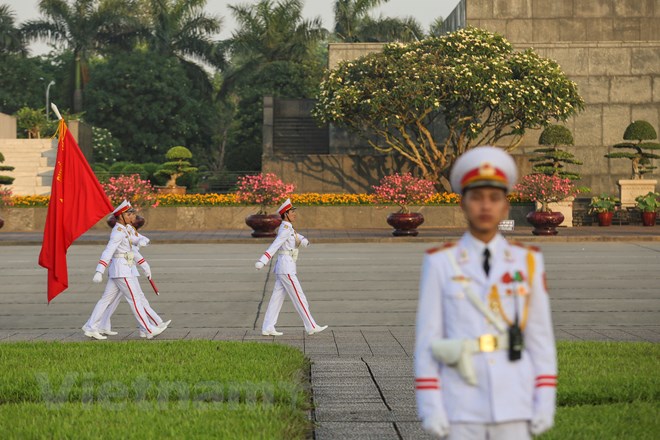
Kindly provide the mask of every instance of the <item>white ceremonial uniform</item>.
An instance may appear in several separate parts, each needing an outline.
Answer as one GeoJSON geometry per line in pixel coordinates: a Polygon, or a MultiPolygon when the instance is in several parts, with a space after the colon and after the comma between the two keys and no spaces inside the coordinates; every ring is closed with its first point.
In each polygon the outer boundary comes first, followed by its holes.
{"type": "Polygon", "coordinates": [[[146,264],[133,243],[147,245],[149,240],[139,234],[132,226],[117,223],[111,233],[109,242],[102,254],[96,269],[97,272],[103,273],[107,266],[109,279],[103,295],[96,305],[89,319],[82,329],[89,331],[109,330],[100,326],[109,324],[104,322],[104,315],[110,306],[122,295],[126,298],[141,330],[148,334],[154,333],[158,325],[150,321],[145,310],[145,301],[144,294],[137,279],[139,275],[135,264],[146,264]]]}
{"type": "Polygon", "coordinates": [[[454,245],[429,250],[425,256],[422,270],[416,328],[416,339],[414,363],[416,391],[419,416],[423,421],[444,417],[450,424],[449,438],[468,438],[513,439],[530,438],[529,426],[538,426],[545,430],[551,426],[555,410],[557,371],[555,346],[548,295],[546,290],[543,256],[537,250],[510,243],[498,233],[487,246],[491,255],[489,276],[484,272],[482,260],[486,244],[475,238],[468,232],[454,245]],[[433,356],[432,343],[438,340],[467,340],[476,341],[483,335],[499,335],[498,331],[465,295],[468,284],[486,306],[510,325],[514,318],[516,301],[520,325],[524,335],[524,347],[521,359],[514,361],[509,360],[507,350],[497,349],[492,351],[485,345],[482,352],[478,345],[471,356],[477,380],[477,385],[470,385],[462,378],[457,369],[437,361],[433,356]]]}
{"type": "Polygon", "coordinates": [[[297,233],[290,222],[282,221],[278,230],[277,236],[265,253],[258,260],[265,265],[277,254],[277,259],[274,265],[273,270],[277,277],[271,298],[266,311],[262,328],[264,332],[274,331],[277,320],[286,294],[290,297],[295,309],[303,321],[306,332],[314,331],[318,327],[311,313],[307,300],[296,275],[296,260],[300,246],[307,247],[310,243],[305,237],[297,233]]]}

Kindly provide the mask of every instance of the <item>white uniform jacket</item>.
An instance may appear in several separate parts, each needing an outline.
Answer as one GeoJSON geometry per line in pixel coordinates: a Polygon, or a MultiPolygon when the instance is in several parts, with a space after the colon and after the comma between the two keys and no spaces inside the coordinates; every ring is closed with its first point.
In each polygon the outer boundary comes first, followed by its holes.
{"type": "Polygon", "coordinates": [[[486,244],[466,233],[457,244],[429,250],[425,256],[422,269],[417,317],[414,366],[418,412],[421,420],[435,413],[445,413],[450,423],[494,423],[529,420],[538,412],[554,416],[557,378],[556,354],[549,302],[545,284],[545,272],[542,254],[537,250],[508,242],[499,234],[487,245],[491,253],[489,277],[483,269],[483,254],[486,244]],[[432,355],[431,342],[437,339],[475,339],[484,334],[499,334],[496,329],[465,295],[465,282],[470,283],[473,290],[489,308],[508,322],[514,320],[514,301],[518,300],[518,311],[524,335],[524,349],[521,360],[510,362],[506,349],[472,354],[478,384],[472,387],[460,377],[456,369],[437,362],[432,355]],[[450,253],[454,256],[463,275],[457,274],[449,258],[450,253]]]}
{"type": "Polygon", "coordinates": [[[132,277],[139,276],[136,266],[142,258],[137,251],[140,245],[146,245],[149,241],[146,237],[142,236],[130,225],[125,226],[117,223],[111,232],[109,241],[99,260],[96,271],[103,273],[107,267],[109,278],[113,278],[132,277]],[[127,258],[132,253],[134,259],[127,258]]]}
{"type": "Polygon", "coordinates": [[[259,259],[262,263],[267,264],[277,253],[278,257],[273,269],[273,272],[277,274],[296,274],[296,262],[294,256],[298,251],[298,249],[301,245],[305,247],[309,246],[309,241],[302,235],[296,232],[290,222],[282,221],[278,230],[277,236],[273,242],[267,250],[259,259]]]}

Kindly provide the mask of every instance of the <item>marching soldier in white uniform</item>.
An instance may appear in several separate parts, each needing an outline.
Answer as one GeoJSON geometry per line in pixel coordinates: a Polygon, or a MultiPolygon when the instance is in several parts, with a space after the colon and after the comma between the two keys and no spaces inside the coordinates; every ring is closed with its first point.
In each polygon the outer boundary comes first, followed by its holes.
{"type": "Polygon", "coordinates": [[[279,227],[277,236],[271,245],[255,264],[255,268],[259,270],[277,254],[278,256],[273,271],[277,277],[262,326],[262,336],[279,336],[284,334],[276,330],[275,326],[286,294],[288,294],[296,310],[303,322],[306,331],[310,335],[324,331],[328,326],[319,326],[312,316],[305,296],[296,275],[296,262],[300,246],[306,247],[310,244],[306,238],[294,230],[293,225],[297,214],[289,198],[277,210],[283,220],[279,227]]]}
{"type": "MultiPolygon", "coordinates": [[[[102,254],[96,269],[93,279],[94,283],[100,283],[104,272],[107,266],[109,278],[103,295],[96,305],[89,319],[82,329],[85,335],[97,339],[106,339],[100,328],[105,313],[120,293],[124,296],[137,320],[139,329],[150,339],[164,331],[168,326],[154,324],[145,313],[145,298],[137,279],[139,275],[135,266],[138,262],[146,274],[150,277],[150,268],[141,256],[136,260],[137,251],[133,244],[147,244],[146,237],[140,237],[131,224],[136,214],[130,203],[125,200],[113,211],[117,221],[111,233],[109,242],[102,254]]],[[[103,332],[110,335],[117,334],[109,328],[102,328],[103,332]]]]}
{"type": "Polygon", "coordinates": [[[551,428],[554,420],[557,377],[556,352],[542,254],[536,249],[510,243],[497,231],[499,222],[508,217],[509,205],[506,196],[517,180],[517,170],[513,159],[500,148],[478,146],[459,157],[450,174],[452,189],[462,194],[461,206],[467,219],[469,229],[457,243],[426,251],[422,270],[417,318],[414,366],[418,412],[424,430],[438,438],[461,439],[528,439],[551,428]]]}

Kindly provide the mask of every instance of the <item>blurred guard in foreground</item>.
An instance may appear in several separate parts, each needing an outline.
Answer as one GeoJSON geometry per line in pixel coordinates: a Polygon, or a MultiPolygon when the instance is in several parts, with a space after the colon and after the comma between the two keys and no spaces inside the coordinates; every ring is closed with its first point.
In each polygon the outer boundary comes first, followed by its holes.
{"type": "Polygon", "coordinates": [[[462,194],[461,206],[468,221],[468,230],[457,243],[426,251],[422,269],[416,327],[416,340],[414,366],[417,403],[423,429],[437,438],[480,440],[509,440],[528,439],[552,427],[555,411],[557,373],[555,344],[542,254],[536,249],[509,242],[497,232],[499,222],[508,217],[510,207],[506,196],[517,180],[517,170],[512,157],[498,147],[478,147],[467,152],[457,159],[450,175],[452,190],[462,194]]]}

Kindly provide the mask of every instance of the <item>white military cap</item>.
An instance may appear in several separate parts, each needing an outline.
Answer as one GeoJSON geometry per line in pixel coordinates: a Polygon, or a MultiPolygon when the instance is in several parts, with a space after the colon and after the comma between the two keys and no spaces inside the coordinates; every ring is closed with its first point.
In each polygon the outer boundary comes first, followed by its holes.
{"type": "Polygon", "coordinates": [[[126,212],[130,209],[132,209],[132,207],[130,203],[125,198],[115,209],[112,213],[115,217],[119,217],[122,214],[126,212]]]}
{"type": "Polygon", "coordinates": [[[462,195],[467,189],[479,187],[494,187],[501,188],[508,192],[511,191],[517,180],[518,174],[517,168],[515,162],[511,156],[501,148],[489,146],[483,146],[474,148],[466,152],[459,157],[454,164],[450,173],[450,181],[453,191],[462,195]]]}
{"type": "Polygon", "coordinates": [[[296,208],[292,206],[292,202],[288,197],[278,209],[278,214],[283,215],[290,210],[295,210],[296,208]]]}

